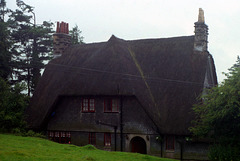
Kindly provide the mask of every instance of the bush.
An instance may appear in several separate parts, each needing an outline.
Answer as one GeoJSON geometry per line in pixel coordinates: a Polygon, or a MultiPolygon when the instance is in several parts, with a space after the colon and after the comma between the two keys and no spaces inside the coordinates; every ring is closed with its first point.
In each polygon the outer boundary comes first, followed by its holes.
{"type": "Polygon", "coordinates": [[[28,132],[22,133],[22,136],[26,136],[27,138],[27,136],[31,137],[35,137],[46,138],[46,136],[41,133],[37,133],[31,130],[26,131],[28,132]]]}
{"type": "Polygon", "coordinates": [[[25,131],[26,126],[26,122],[24,120],[24,113],[25,109],[27,106],[29,101],[29,97],[28,97],[24,94],[22,92],[25,88],[23,84],[17,84],[13,87],[12,87],[3,80],[0,77],[0,128],[1,126],[0,131],[3,132],[21,133],[25,131]]]}
{"type": "Polygon", "coordinates": [[[240,149],[236,147],[232,147],[231,145],[224,145],[226,146],[220,145],[214,145],[210,147],[209,152],[209,159],[212,161],[240,161],[240,157],[239,152],[240,149]]]}

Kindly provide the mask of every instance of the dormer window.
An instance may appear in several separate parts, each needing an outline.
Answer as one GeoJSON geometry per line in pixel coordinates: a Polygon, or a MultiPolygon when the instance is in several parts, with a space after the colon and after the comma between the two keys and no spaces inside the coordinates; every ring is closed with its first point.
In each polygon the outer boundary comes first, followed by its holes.
{"type": "Polygon", "coordinates": [[[119,99],[115,98],[108,98],[104,100],[104,112],[119,112],[119,99]]]}
{"type": "Polygon", "coordinates": [[[82,101],[82,112],[95,112],[95,100],[92,98],[83,98],[82,101]]]}

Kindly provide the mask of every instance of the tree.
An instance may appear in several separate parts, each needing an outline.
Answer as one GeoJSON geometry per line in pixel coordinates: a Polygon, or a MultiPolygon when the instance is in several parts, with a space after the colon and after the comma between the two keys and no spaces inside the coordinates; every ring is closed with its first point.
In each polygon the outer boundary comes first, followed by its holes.
{"type": "Polygon", "coordinates": [[[0,77],[0,131],[9,132],[20,131],[25,129],[26,124],[24,120],[24,113],[25,109],[28,105],[29,99],[25,94],[22,94],[22,92],[25,88],[26,87],[22,84],[16,84],[13,88],[6,82],[2,79],[0,77]]]}
{"type": "Polygon", "coordinates": [[[53,28],[52,30],[53,23],[45,21],[40,25],[34,26],[33,30],[33,40],[32,57],[30,65],[31,67],[30,71],[31,75],[31,92],[33,92],[36,87],[37,84],[39,79],[41,76],[41,70],[44,69],[45,66],[44,61],[47,61],[51,59],[51,54],[53,41],[52,38],[53,28]]]}
{"type": "Polygon", "coordinates": [[[6,9],[6,4],[5,0],[2,0],[0,3],[0,39],[0,77],[4,79],[4,80],[8,80],[11,75],[11,69],[10,65],[11,61],[11,55],[9,51],[11,44],[9,40],[10,38],[10,33],[8,30],[8,24],[9,23],[5,22],[5,13],[6,15],[9,11],[10,10],[6,9]]]}
{"type": "Polygon", "coordinates": [[[12,13],[9,17],[8,23],[10,24],[11,40],[13,43],[11,50],[13,63],[14,75],[17,78],[13,81],[20,82],[24,81],[27,85],[28,95],[33,92],[39,79],[41,75],[41,71],[44,67],[44,61],[50,59],[50,55],[52,48],[52,35],[53,31],[52,27],[53,23],[44,21],[43,24],[37,25],[36,23],[36,19],[33,7],[26,4],[21,0],[17,0],[17,6],[20,8],[15,11],[12,11],[12,13]]]}
{"type": "Polygon", "coordinates": [[[77,25],[76,25],[72,28],[73,29],[69,31],[69,33],[71,36],[72,45],[73,44],[82,44],[83,42],[84,37],[82,36],[81,35],[82,31],[79,29],[77,25]]]}
{"type": "Polygon", "coordinates": [[[235,64],[230,68],[229,69],[230,72],[235,71],[233,70],[237,70],[235,69],[240,67],[240,57],[238,56],[237,55],[237,60],[235,64]]]}
{"type": "Polygon", "coordinates": [[[208,137],[214,140],[214,145],[210,150],[210,159],[223,160],[235,160],[239,157],[240,153],[240,91],[240,62],[238,57],[237,63],[233,65],[234,66],[229,69],[229,73],[226,74],[227,77],[221,85],[213,88],[207,91],[208,94],[201,96],[202,102],[194,106],[194,110],[196,114],[196,119],[194,122],[194,126],[190,130],[195,135],[201,137],[208,137]]]}

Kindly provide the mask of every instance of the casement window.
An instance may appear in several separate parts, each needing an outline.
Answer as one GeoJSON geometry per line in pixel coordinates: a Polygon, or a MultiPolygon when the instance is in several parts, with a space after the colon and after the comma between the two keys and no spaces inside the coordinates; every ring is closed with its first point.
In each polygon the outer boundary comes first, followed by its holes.
{"type": "Polygon", "coordinates": [[[111,133],[104,133],[104,146],[111,146],[111,133]]]}
{"type": "Polygon", "coordinates": [[[72,133],[68,132],[63,131],[65,132],[53,131],[48,131],[48,136],[49,140],[51,140],[55,142],[66,144],[70,144],[71,142],[71,134],[72,133]]]}
{"type": "Polygon", "coordinates": [[[95,100],[92,98],[83,98],[82,101],[82,112],[95,112],[95,100]]]}
{"type": "Polygon", "coordinates": [[[171,150],[172,152],[175,148],[175,141],[174,136],[166,136],[166,150],[171,150]]]}
{"type": "Polygon", "coordinates": [[[119,112],[119,99],[113,98],[107,98],[109,99],[104,99],[104,112],[119,112]]]}
{"type": "Polygon", "coordinates": [[[93,132],[89,133],[89,144],[96,145],[96,133],[91,133],[93,132]]]}

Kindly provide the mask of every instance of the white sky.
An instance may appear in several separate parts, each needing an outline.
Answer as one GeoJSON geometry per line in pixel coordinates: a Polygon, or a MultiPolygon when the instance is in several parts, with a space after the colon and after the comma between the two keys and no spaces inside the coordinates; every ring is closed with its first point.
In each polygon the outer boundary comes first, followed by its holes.
{"type": "MultiPolygon", "coordinates": [[[[213,56],[217,70],[218,80],[220,83],[224,78],[222,72],[227,72],[230,67],[237,61],[237,55],[240,55],[240,0],[155,0],[24,0],[25,3],[35,7],[35,12],[38,24],[45,20],[49,20],[53,22],[62,21],[69,23],[71,29],[76,23],[82,32],[82,34],[86,43],[106,41],[110,38],[112,34],[122,39],[129,40],[151,38],[159,38],[181,36],[188,36],[194,34],[194,22],[196,22],[198,18],[198,11],[200,7],[204,10],[205,18],[205,22],[209,28],[208,47],[209,51],[213,56]]],[[[7,7],[12,9],[16,8],[15,0],[6,0],[7,4],[7,7]]]]}

